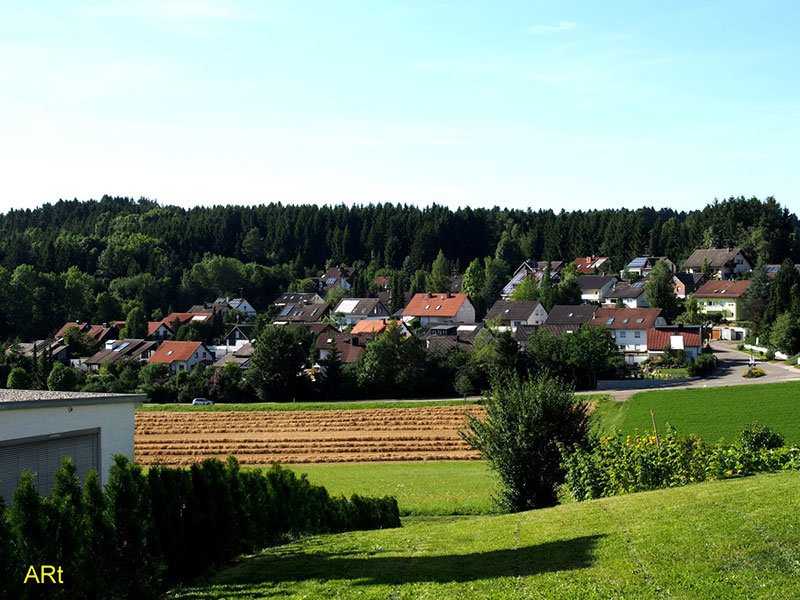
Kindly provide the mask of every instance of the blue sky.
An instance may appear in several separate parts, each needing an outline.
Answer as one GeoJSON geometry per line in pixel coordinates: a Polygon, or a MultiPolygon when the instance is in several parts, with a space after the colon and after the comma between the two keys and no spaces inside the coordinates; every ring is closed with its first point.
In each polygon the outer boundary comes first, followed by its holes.
{"type": "Polygon", "coordinates": [[[670,206],[688,210],[731,195],[775,197],[785,206],[800,212],[800,77],[799,4],[791,2],[439,2],[435,1],[247,2],[212,0],[74,2],[4,1],[0,12],[0,211],[69,198],[98,198],[104,194],[151,197],[165,204],[348,203],[372,202],[580,209],[608,207],[670,206]]]}

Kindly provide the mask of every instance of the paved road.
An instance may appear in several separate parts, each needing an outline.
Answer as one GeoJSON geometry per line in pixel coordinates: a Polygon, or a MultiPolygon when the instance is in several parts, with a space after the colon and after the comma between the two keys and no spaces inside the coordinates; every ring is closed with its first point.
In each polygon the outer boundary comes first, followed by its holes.
{"type": "Polygon", "coordinates": [[[789,381],[800,381],[800,369],[776,363],[770,363],[757,359],[757,366],[765,371],[766,376],[755,379],[746,379],[742,376],[748,365],[749,355],[735,350],[735,344],[717,341],[712,343],[713,350],[721,362],[713,374],[707,377],[687,382],[680,382],[672,383],[665,381],[663,387],[653,388],[646,390],[615,389],[604,390],[600,393],[612,394],[617,401],[624,401],[634,394],[644,391],[652,391],[726,386],[748,384],[762,384],[789,381]]]}

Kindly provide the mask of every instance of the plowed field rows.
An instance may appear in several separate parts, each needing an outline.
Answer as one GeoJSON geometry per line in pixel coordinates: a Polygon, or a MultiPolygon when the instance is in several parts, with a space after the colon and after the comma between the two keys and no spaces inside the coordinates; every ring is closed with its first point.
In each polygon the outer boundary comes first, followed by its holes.
{"type": "Polygon", "coordinates": [[[242,465],[267,465],[275,461],[290,464],[309,463],[450,460],[478,459],[478,454],[459,437],[458,431],[464,427],[467,414],[482,416],[484,412],[481,406],[438,406],[367,410],[245,412],[140,412],[135,415],[135,459],[142,465],[186,466],[206,458],[224,458],[234,454],[242,465]]]}

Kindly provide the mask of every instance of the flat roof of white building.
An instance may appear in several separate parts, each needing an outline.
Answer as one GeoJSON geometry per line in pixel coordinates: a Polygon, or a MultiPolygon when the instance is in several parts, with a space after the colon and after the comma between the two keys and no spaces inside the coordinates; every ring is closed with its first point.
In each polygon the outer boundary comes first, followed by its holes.
{"type": "Polygon", "coordinates": [[[0,389],[0,410],[68,406],[113,404],[120,403],[142,403],[146,398],[146,394],[122,394],[54,391],[40,390],[22,390],[0,389]]]}

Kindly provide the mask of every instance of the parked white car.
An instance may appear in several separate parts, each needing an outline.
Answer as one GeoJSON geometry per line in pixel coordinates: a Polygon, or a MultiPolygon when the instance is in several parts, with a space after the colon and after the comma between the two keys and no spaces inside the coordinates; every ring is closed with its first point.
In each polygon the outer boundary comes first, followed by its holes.
{"type": "Polygon", "coordinates": [[[192,405],[214,405],[214,402],[206,398],[194,398],[192,402],[192,405]]]}

